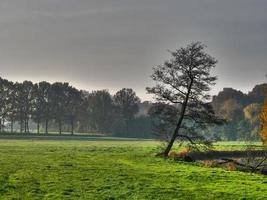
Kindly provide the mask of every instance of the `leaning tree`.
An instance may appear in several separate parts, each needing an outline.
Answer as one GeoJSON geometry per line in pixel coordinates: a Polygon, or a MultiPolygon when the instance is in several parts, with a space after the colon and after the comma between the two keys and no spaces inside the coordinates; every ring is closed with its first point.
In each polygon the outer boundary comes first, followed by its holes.
{"type": "Polygon", "coordinates": [[[168,143],[165,149],[162,153],[162,155],[167,157],[176,139],[180,139],[180,141],[188,141],[189,147],[198,149],[201,147],[210,147],[211,143],[205,136],[203,133],[203,129],[215,124],[222,124],[223,120],[216,116],[210,103],[210,96],[208,93],[213,85],[214,85],[217,78],[209,73],[216,65],[217,61],[205,52],[205,46],[199,42],[194,42],[183,48],[181,48],[173,52],[170,52],[172,57],[162,65],[157,66],[153,68],[152,78],[155,82],[155,86],[146,88],[149,94],[154,94],[156,100],[160,102],[169,104],[174,106],[177,108],[177,112],[174,130],[167,142],[168,143]]]}

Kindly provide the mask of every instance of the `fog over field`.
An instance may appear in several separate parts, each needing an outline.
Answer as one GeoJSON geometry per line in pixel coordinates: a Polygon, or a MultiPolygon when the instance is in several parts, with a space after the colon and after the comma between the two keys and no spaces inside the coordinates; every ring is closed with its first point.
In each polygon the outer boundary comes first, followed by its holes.
{"type": "Polygon", "coordinates": [[[0,5],[0,62],[1,76],[14,81],[30,80],[37,82],[41,80],[53,81],[67,81],[80,89],[92,90],[107,88],[113,93],[122,87],[132,87],[143,100],[152,98],[146,94],[145,87],[151,83],[149,78],[152,66],[160,64],[168,57],[167,49],[172,50],[193,41],[200,41],[207,45],[209,53],[219,60],[218,67],[214,73],[219,75],[219,82],[213,90],[214,95],[224,87],[233,87],[246,91],[250,90],[254,85],[266,81],[263,73],[266,69],[267,43],[266,37],[267,33],[267,2],[263,0],[222,1],[218,0],[164,0],[66,0],[1,0],[0,5]]]}

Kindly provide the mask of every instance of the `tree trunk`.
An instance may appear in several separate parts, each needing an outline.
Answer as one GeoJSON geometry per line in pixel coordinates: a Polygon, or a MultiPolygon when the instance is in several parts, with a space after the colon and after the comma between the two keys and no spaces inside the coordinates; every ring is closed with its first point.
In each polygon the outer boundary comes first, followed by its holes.
{"type": "Polygon", "coordinates": [[[2,125],[2,132],[5,132],[5,128],[4,123],[5,125],[5,120],[3,118],[2,125]]]}
{"type": "Polygon", "coordinates": [[[40,134],[40,122],[38,120],[37,125],[37,133],[40,134]]]}
{"type": "Polygon", "coordinates": [[[26,123],[27,133],[31,132],[29,130],[29,119],[27,117],[26,123]]]}
{"type": "Polygon", "coordinates": [[[20,132],[22,135],[23,129],[23,121],[21,117],[20,122],[20,132]]]}
{"type": "Polygon", "coordinates": [[[22,135],[23,129],[23,122],[21,122],[20,125],[20,132],[22,135]]]}
{"type": "Polygon", "coordinates": [[[72,119],[71,121],[71,133],[73,136],[74,132],[74,123],[72,119]]]}
{"type": "Polygon", "coordinates": [[[126,137],[130,136],[129,135],[129,121],[130,120],[126,119],[126,137]]]}
{"type": "Polygon", "coordinates": [[[27,131],[27,124],[26,126],[27,121],[25,117],[24,128],[24,133],[28,132],[27,131]]]}
{"type": "Polygon", "coordinates": [[[61,136],[62,132],[61,120],[59,120],[59,133],[61,136]]]}
{"type": "Polygon", "coordinates": [[[12,118],[11,121],[11,133],[13,133],[13,123],[14,123],[12,118]]]}
{"type": "Polygon", "coordinates": [[[171,139],[168,144],[166,148],[163,152],[162,155],[166,157],[168,156],[171,149],[177,137],[181,126],[184,118],[187,106],[189,100],[190,92],[191,94],[191,89],[193,84],[193,80],[192,79],[188,88],[188,91],[186,95],[185,100],[182,105],[182,107],[180,117],[177,124],[174,132],[171,139]]]}
{"type": "Polygon", "coordinates": [[[46,119],[45,122],[45,134],[48,134],[48,119],[46,119]]]}

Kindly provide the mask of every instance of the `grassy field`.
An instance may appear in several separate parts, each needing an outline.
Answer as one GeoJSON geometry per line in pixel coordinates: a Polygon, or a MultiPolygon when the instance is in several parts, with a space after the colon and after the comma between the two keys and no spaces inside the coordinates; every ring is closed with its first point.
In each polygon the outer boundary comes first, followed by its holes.
{"type": "MultiPolygon", "coordinates": [[[[214,168],[206,168],[197,164],[178,162],[168,159],[156,158],[154,155],[158,148],[158,143],[151,141],[72,141],[4,140],[0,140],[0,199],[119,199],[204,199],[266,199],[267,195],[267,177],[260,175],[238,172],[232,172],[214,168]]],[[[220,143],[217,148],[239,149],[243,147],[243,143],[220,143]]]]}

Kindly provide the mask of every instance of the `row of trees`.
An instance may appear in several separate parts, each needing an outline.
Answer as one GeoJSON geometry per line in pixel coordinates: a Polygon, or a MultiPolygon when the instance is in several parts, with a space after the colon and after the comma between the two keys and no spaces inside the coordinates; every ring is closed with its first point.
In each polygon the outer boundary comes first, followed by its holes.
{"type": "Polygon", "coordinates": [[[45,132],[48,133],[49,122],[53,120],[58,124],[60,134],[62,131],[62,125],[63,121],[69,121],[72,127],[72,133],[73,131],[75,118],[82,101],[82,96],[80,92],[66,83],[57,83],[51,84],[47,82],[42,82],[35,84],[29,81],[25,81],[22,83],[16,83],[0,78],[0,93],[1,97],[0,101],[1,107],[1,111],[0,115],[1,119],[1,132],[5,131],[5,128],[9,128],[8,125],[10,126],[10,131],[14,132],[14,123],[18,122],[20,126],[20,132],[29,133],[29,121],[32,120],[37,124],[37,132],[40,133],[40,124],[45,123],[45,132]]]}
{"type": "Polygon", "coordinates": [[[42,129],[47,135],[50,129],[57,129],[60,134],[67,130],[73,134],[74,131],[87,132],[111,133],[113,129],[122,128],[127,133],[129,130],[129,125],[139,111],[138,105],[140,100],[132,89],[125,88],[119,91],[113,96],[106,90],[95,91],[90,93],[85,91],[80,91],[66,83],[62,83],[58,82],[51,84],[47,82],[33,83],[29,81],[25,81],[22,83],[16,83],[0,78],[0,131],[4,132],[8,131],[12,132],[16,131],[13,124],[19,124],[19,132],[30,133],[29,122],[32,121],[36,124],[36,130],[38,134],[42,129]]]}

